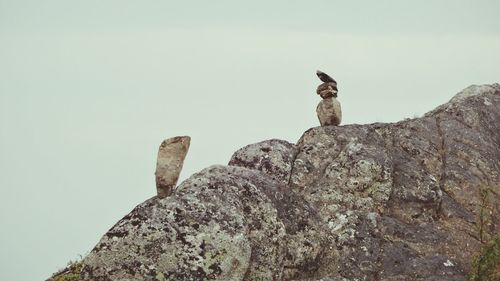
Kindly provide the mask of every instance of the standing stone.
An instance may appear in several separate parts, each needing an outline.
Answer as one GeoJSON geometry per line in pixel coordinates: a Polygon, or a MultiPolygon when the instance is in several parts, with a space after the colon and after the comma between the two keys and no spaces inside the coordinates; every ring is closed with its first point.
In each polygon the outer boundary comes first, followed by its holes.
{"type": "Polygon", "coordinates": [[[338,126],[341,122],[342,116],[340,104],[335,97],[330,97],[321,100],[318,105],[316,110],[321,126],[332,126],[330,125],[338,126]]]}
{"type": "Polygon", "coordinates": [[[178,136],[176,137],[170,138],[163,141],[159,148],[155,176],[156,174],[156,180],[157,196],[161,198],[169,196],[172,192],[173,188],[175,188],[181,171],[183,166],[183,163],[189,148],[191,138],[188,136],[178,136]]]}

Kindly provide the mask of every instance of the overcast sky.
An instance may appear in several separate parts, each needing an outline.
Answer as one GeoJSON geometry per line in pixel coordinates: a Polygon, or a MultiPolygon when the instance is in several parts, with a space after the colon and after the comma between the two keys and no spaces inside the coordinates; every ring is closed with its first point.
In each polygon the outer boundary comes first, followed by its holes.
{"type": "Polygon", "coordinates": [[[314,93],[319,81],[315,75],[316,68],[325,71],[337,80],[344,124],[382,122],[394,122],[405,118],[419,116],[450,99],[456,93],[469,85],[500,82],[500,1],[292,1],[225,1],[33,0],[0,1],[0,280],[43,280],[70,261],[88,253],[108,229],[137,205],[155,194],[154,173],[157,149],[163,139],[178,135],[191,135],[192,141],[180,180],[212,164],[226,164],[233,151],[247,144],[273,138],[284,139],[294,143],[307,128],[319,125],[315,111],[320,98],[314,93]]]}

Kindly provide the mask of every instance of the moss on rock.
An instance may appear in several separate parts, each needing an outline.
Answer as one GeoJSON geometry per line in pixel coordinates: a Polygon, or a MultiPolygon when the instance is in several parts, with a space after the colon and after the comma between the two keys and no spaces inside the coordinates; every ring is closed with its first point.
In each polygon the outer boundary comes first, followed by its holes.
{"type": "Polygon", "coordinates": [[[479,255],[474,258],[472,269],[469,275],[469,280],[474,281],[478,281],[482,280],[489,281],[500,281],[500,232],[498,232],[492,240],[488,244],[484,246],[479,255]]]}
{"type": "Polygon", "coordinates": [[[82,270],[83,265],[82,261],[70,261],[66,267],[58,272],[54,273],[47,281],[76,281],[80,279],[80,273],[82,270]]]}
{"type": "Polygon", "coordinates": [[[75,281],[79,280],[80,273],[83,265],[81,261],[77,261],[79,262],[69,262],[68,266],[58,272],[53,274],[51,278],[48,279],[48,281],[75,281]]]}

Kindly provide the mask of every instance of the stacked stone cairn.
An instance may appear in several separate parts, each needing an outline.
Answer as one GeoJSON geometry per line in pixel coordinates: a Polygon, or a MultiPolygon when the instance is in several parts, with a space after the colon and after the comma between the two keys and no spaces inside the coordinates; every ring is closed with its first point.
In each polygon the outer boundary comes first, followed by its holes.
{"type": "Polygon", "coordinates": [[[318,86],[317,90],[317,94],[320,95],[322,99],[319,103],[316,110],[321,126],[338,126],[341,122],[342,116],[340,103],[336,100],[337,96],[338,90],[336,81],[325,73],[319,70],[318,69],[317,75],[323,83],[318,86]]]}

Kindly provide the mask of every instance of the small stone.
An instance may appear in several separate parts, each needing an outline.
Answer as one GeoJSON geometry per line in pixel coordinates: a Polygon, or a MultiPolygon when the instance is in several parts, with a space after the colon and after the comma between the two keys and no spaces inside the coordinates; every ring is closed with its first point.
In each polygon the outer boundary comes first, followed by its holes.
{"type": "Polygon", "coordinates": [[[317,92],[318,96],[319,94],[323,99],[333,97],[337,97],[338,90],[337,85],[337,83],[333,82],[327,82],[329,83],[324,83],[319,85],[316,92],[317,92]]]}
{"type": "Polygon", "coordinates": [[[340,103],[333,97],[332,97],[321,100],[319,103],[316,110],[321,126],[338,126],[341,122],[342,116],[340,103]]]}
{"type": "Polygon", "coordinates": [[[181,171],[183,166],[183,163],[189,148],[191,138],[188,136],[178,136],[164,140],[160,146],[158,154],[155,176],[156,174],[156,180],[157,196],[161,198],[169,196],[174,188],[175,188],[181,171]]]}
{"type": "Polygon", "coordinates": [[[319,70],[318,71],[317,69],[316,74],[321,81],[328,83],[328,82],[332,82],[336,83],[336,81],[331,77],[327,74],[319,70]]]}
{"type": "Polygon", "coordinates": [[[488,98],[486,96],[484,99],[484,104],[488,106],[492,105],[492,104],[488,98]]]}
{"type": "Polygon", "coordinates": [[[448,258],[444,264],[443,262],[444,266],[448,267],[453,266],[454,266],[454,265],[448,258]]]}

